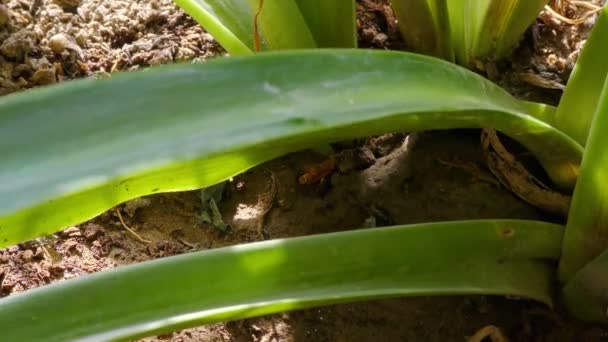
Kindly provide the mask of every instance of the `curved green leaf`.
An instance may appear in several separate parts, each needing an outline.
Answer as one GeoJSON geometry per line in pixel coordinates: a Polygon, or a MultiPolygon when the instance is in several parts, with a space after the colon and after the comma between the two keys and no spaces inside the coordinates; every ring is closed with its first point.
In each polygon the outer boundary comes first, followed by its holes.
{"type": "MultiPolygon", "coordinates": [[[[606,148],[608,141],[606,134],[608,130],[608,79],[601,93],[594,118],[591,127],[581,166],[580,172],[573,195],[563,243],[563,256],[560,261],[559,274],[562,281],[566,282],[588,263],[608,249],[608,154],[606,148]]],[[[603,282],[608,288],[608,276],[603,282]]]]}
{"type": "Polygon", "coordinates": [[[452,44],[456,62],[464,66],[471,66],[475,57],[475,47],[479,40],[479,37],[485,16],[491,4],[498,0],[447,0],[452,44]]]}
{"type": "Polygon", "coordinates": [[[464,294],[497,294],[532,298],[551,304],[552,266],[542,259],[554,259],[559,257],[562,227],[544,222],[506,220],[479,220],[371,229],[264,242],[193,253],[136,264],[32,290],[0,300],[0,329],[4,341],[101,341],[134,338],[192,326],[348,301],[396,296],[464,294]]]}
{"type": "MultiPolygon", "coordinates": [[[[296,49],[322,47],[347,48],[356,47],[355,0],[340,1],[308,0],[303,1],[295,0],[265,0],[262,10],[258,19],[260,40],[262,50],[273,50],[296,49]]],[[[260,0],[174,0],[183,10],[191,16],[203,27],[232,55],[245,55],[254,53],[254,31],[253,26],[254,14],[259,8],[260,0]]]]}
{"type": "Polygon", "coordinates": [[[566,284],[562,290],[562,298],[564,303],[570,312],[579,319],[587,321],[608,323],[608,249],[578,271],[566,284]]]}
{"type": "Polygon", "coordinates": [[[608,280],[608,250],[607,250],[580,269],[566,284],[562,290],[562,300],[572,315],[580,319],[593,322],[608,322],[608,280]]]}
{"type": "Polygon", "coordinates": [[[242,55],[253,54],[254,47],[253,18],[253,12],[247,0],[174,0],[174,2],[200,24],[206,31],[210,33],[227,52],[233,55],[242,55]]]}
{"type": "MultiPolygon", "coordinates": [[[[258,22],[262,36],[270,51],[271,50],[302,49],[318,47],[309,27],[298,6],[295,0],[264,0],[262,9],[258,18],[258,22]]],[[[257,11],[261,0],[248,0],[250,6],[257,11]]],[[[253,24],[253,16],[249,21],[253,24]]]]}
{"type": "Polygon", "coordinates": [[[322,48],[353,48],[357,47],[357,36],[356,23],[355,0],[342,0],[338,1],[316,0],[295,0],[318,46],[322,48]]]}
{"type": "Polygon", "coordinates": [[[570,77],[563,95],[560,101],[556,115],[555,122],[556,127],[573,138],[583,146],[585,146],[603,87],[608,80],[608,43],[608,6],[606,6],[601,10],[593,29],[582,50],[570,77]]]}
{"type": "Polygon", "coordinates": [[[454,61],[454,53],[451,38],[451,32],[449,23],[448,8],[447,0],[391,0],[391,4],[398,19],[399,28],[404,40],[409,46],[415,52],[433,56],[445,59],[449,61],[454,61]]]}
{"type": "Polygon", "coordinates": [[[608,7],[604,7],[574,69],[572,77],[568,83],[567,88],[555,115],[555,124],[563,128],[565,132],[581,143],[586,144],[581,171],[574,193],[563,244],[563,255],[559,267],[559,274],[562,281],[566,282],[588,263],[608,249],[608,156],[606,152],[607,140],[605,135],[608,130],[608,66],[605,62],[608,58],[608,51],[606,43],[608,39],[608,7]]]}
{"type": "Polygon", "coordinates": [[[415,51],[440,57],[470,67],[476,59],[496,59],[504,57],[512,50],[522,37],[525,31],[534,21],[540,11],[549,0],[391,0],[404,39],[415,51]]]}
{"type": "Polygon", "coordinates": [[[529,28],[543,8],[548,2],[548,0],[493,0],[490,4],[483,18],[483,22],[477,35],[477,40],[475,47],[474,56],[478,58],[487,58],[498,59],[507,56],[522,38],[526,30],[529,28]]]}
{"type": "Polygon", "coordinates": [[[210,61],[204,64],[161,67],[153,70],[118,75],[108,80],[81,80],[0,98],[0,230],[0,247],[37,237],[86,220],[126,200],[161,191],[189,190],[209,186],[265,161],[289,152],[330,142],[394,131],[486,127],[498,129],[524,144],[536,155],[556,182],[566,188],[574,185],[582,148],[557,130],[527,114],[529,106],[518,101],[503,90],[480,76],[454,65],[434,58],[398,52],[351,50],[316,50],[267,54],[210,61]]]}

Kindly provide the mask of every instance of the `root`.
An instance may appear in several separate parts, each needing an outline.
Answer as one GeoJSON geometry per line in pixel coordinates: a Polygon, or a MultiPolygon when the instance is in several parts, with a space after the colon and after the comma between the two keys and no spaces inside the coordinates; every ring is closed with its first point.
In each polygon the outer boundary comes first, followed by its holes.
{"type": "Polygon", "coordinates": [[[493,325],[488,325],[479,330],[472,336],[468,338],[467,342],[481,342],[485,340],[483,339],[489,338],[493,342],[509,342],[508,339],[500,328],[493,325]]]}
{"type": "Polygon", "coordinates": [[[123,219],[119,209],[117,209],[116,212],[120,222],[122,225],[124,229],[125,229],[135,237],[140,242],[148,244],[152,242],[152,241],[144,239],[132,229],[126,225],[126,224],[123,219]]]}
{"type": "Polygon", "coordinates": [[[578,1],[572,0],[567,2],[570,4],[586,8],[588,11],[578,18],[574,19],[569,18],[561,14],[557,11],[553,9],[550,5],[546,5],[544,8],[549,14],[558,20],[567,24],[574,25],[578,25],[583,23],[591,16],[595,14],[600,11],[602,7],[586,1],[578,1]]]}

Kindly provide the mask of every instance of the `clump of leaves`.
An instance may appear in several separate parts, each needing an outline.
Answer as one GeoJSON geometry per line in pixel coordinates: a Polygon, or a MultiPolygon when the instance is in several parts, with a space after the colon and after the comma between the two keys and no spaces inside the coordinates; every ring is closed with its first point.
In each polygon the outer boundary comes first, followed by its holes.
{"type": "Polygon", "coordinates": [[[347,48],[356,47],[355,1],[295,0],[175,0],[175,3],[199,23],[232,55],[252,54],[258,49],[262,51],[275,50],[315,48],[347,48]]]}
{"type": "Polygon", "coordinates": [[[399,22],[400,30],[405,41],[414,51],[438,57],[467,66],[472,66],[476,60],[499,59],[508,55],[522,37],[525,31],[534,21],[543,7],[549,0],[390,0],[399,22]]]}
{"type": "Polygon", "coordinates": [[[186,190],[210,186],[272,158],[293,151],[329,142],[394,131],[463,128],[494,128],[516,139],[536,155],[554,182],[566,189],[575,189],[567,228],[545,222],[506,220],[464,221],[380,228],[250,244],[154,260],[36,289],[0,300],[0,329],[7,340],[111,340],[133,338],[195,325],[346,301],[402,295],[483,294],[514,295],[551,303],[554,262],[559,256],[564,301],[572,312],[587,320],[606,321],[608,275],[605,198],[608,170],[603,132],[608,128],[608,71],[587,63],[601,54],[605,60],[608,12],[605,7],[584,50],[560,108],[519,101],[494,84],[465,69],[434,58],[399,52],[338,50],[296,51],[212,61],[203,65],[179,65],[120,75],[108,80],[82,80],[0,98],[0,233],[0,246],[28,240],[83,221],[128,199],[156,192],[186,190]],[[575,112],[590,124],[573,130],[560,122],[586,86],[594,96],[580,96],[582,112],[575,112]]]}

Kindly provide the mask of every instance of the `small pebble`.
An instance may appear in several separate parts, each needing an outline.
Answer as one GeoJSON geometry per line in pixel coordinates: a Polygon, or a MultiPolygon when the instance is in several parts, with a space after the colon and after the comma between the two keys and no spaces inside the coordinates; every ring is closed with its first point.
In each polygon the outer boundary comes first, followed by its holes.
{"type": "Polygon", "coordinates": [[[70,250],[75,248],[78,244],[78,242],[72,238],[71,238],[66,241],[65,241],[64,245],[65,249],[69,251],[70,250]]]}
{"type": "Polygon", "coordinates": [[[62,235],[66,236],[70,236],[75,233],[80,233],[80,229],[78,227],[72,226],[74,227],[70,227],[61,232],[62,235]]]}
{"type": "Polygon", "coordinates": [[[34,34],[30,30],[23,29],[10,36],[4,41],[0,47],[0,52],[5,56],[19,61],[23,60],[28,53],[33,50],[35,42],[34,34]]]}
{"type": "Polygon", "coordinates": [[[376,34],[372,40],[372,42],[373,44],[380,47],[385,45],[385,44],[388,40],[388,36],[384,33],[378,33],[377,36],[376,34]]]}
{"type": "Polygon", "coordinates": [[[40,69],[35,72],[32,77],[33,81],[38,85],[46,85],[56,83],[56,73],[54,68],[50,68],[46,69],[40,69]]]}
{"type": "Polygon", "coordinates": [[[151,200],[147,198],[136,198],[134,199],[129,201],[125,203],[125,205],[124,209],[128,216],[132,217],[135,215],[136,211],[142,208],[148,207],[151,203],[151,200]]]}
{"type": "Polygon", "coordinates": [[[1,4],[0,5],[0,27],[3,27],[9,24],[10,20],[10,14],[9,9],[5,6],[1,4]]]}
{"type": "Polygon", "coordinates": [[[75,52],[82,60],[83,55],[80,47],[76,42],[74,38],[66,34],[58,33],[50,38],[48,42],[48,46],[54,53],[59,54],[66,50],[75,52]]]}
{"type": "Polygon", "coordinates": [[[54,0],[53,2],[58,5],[64,10],[73,11],[81,5],[81,0],[54,0]]]}
{"type": "Polygon", "coordinates": [[[182,48],[179,48],[177,53],[175,57],[176,60],[182,61],[189,60],[193,59],[196,55],[196,53],[191,49],[184,47],[180,47],[182,48]]]}
{"type": "Polygon", "coordinates": [[[65,269],[62,265],[58,264],[52,264],[49,266],[49,270],[51,274],[57,275],[62,274],[65,270],[65,269]]]}
{"type": "Polygon", "coordinates": [[[85,234],[85,239],[88,241],[94,240],[99,234],[101,232],[98,230],[88,230],[85,234]]]}
{"type": "Polygon", "coordinates": [[[35,252],[34,257],[36,259],[43,259],[44,257],[44,249],[41,247],[37,247],[35,252]]]}
{"type": "Polygon", "coordinates": [[[24,251],[22,257],[24,260],[28,262],[31,261],[34,255],[34,252],[30,249],[28,249],[24,251]]]}
{"type": "Polygon", "coordinates": [[[369,40],[373,40],[379,33],[375,28],[371,27],[367,27],[362,30],[361,33],[362,38],[369,40]]]}

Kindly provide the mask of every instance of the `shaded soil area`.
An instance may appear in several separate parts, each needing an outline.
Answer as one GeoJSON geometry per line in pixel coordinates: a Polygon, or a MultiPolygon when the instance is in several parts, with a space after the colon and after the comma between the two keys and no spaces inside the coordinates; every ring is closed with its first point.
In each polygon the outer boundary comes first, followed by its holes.
{"type": "MultiPolygon", "coordinates": [[[[50,236],[0,250],[0,297],[48,284],[140,261],[248,242],[331,232],[366,227],[448,220],[487,218],[539,219],[560,222],[524,202],[500,185],[483,163],[478,130],[461,130],[446,132],[394,133],[336,146],[337,171],[314,184],[302,185],[297,179],[308,169],[325,161],[327,157],[312,151],[302,151],[266,163],[236,177],[228,185],[218,207],[230,229],[222,232],[200,221],[201,201],[198,191],[153,195],[118,206],[90,221],[50,236]],[[125,229],[125,225],[133,229],[135,235],[125,229]]],[[[0,94],[81,77],[97,77],[113,71],[123,71],[172,62],[200,62],[226,53],[196,23],[167,0],[142,1],[60,0],[10,0],[0,6],[0,94]]],[[[608,341],[608,328],[578,322],[534,302],[489,296],[392,299],[337,305],[185,330],[143,340],[207,341],[463,341],[484,326],[492,324],[502,328],[512,341],[608,341]]],[[[500,63],[487,63],[478,70],[520,97],[553,103],[557,102],[592,20],[577,26],[564,24],[543,12],[512,57],[500,63]]],[[[385,1],[360,0],[358,4],[358,28],[361,47],[407,49],[396,28],[394,16],[385,1]]]]}
{"type": "MultiPolygon", "coordinates": [[[[342,172],[336,172],[322,184],[300,185],[297,180],[302,171],[324,158],[313,151],[303,151],[261,165],[235,178],[227,188],[220,209],[231,229],[224,234],[199,222],[201,203],[197,192],[154,195],[116,208],[91,221],[58,234],[56,239],[22,244],[0,252],[0,265],[5,269],[1,289],[3,295],[121,265],[171,255],[253,241],[354,229],[369,224],[370,219],[379,224],[400,224],[471,218],[503,218],[546,219],[542,214],[493,182],[483,164],[477,131],[429,132],[379,138],[363,146],[341,151],[346,155],[368,155],[362,170],[349,168],[351,161],[345,159],[342,172]],[[123,228],[116,215],[116,210],[121,210],[125,223],[148,243],[141,242],[123,228]],[[276,187],[272,208],[265,213],[272,181],[276,187]]],[[[570,320],[537,303],[493,297],[476,296],[394,299],[332,306],[186,330],[158,338],[177,341],[408,341],[461,341],[486,324],[501,326],[514,341],[600,341],[608,336],[608,330],[570,320]]]]}

